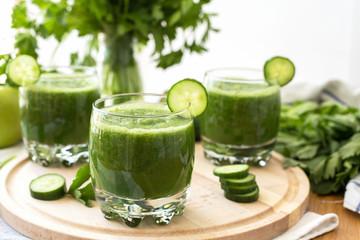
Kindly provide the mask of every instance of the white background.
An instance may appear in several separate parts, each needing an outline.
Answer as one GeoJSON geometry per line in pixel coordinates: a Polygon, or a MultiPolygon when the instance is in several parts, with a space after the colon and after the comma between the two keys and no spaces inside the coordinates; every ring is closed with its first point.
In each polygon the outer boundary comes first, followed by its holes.
{"type": "MultiPolygon", "coordinates": [[[[140,66],[145,92],[162,92],[167,89],[175,82],[183,78],[191,77],[201,81],[206,70],[219,67],[244,67],[261,68],[266,60],[276,55],[281,55],[289,58],[295,63],[296,71],[294,82],[305,82],[309,83],[324,82],[334,79],[338,79],[347,83],[360,86],[360,1],[356,0],[214,0],[206,7],[206,11],[219,14],[213,20],[213,25],[220,29],[220,33],[213,33],[206,45],[209,51],[201,55],[186,55],[181,64],[177,65],[166,70],[157,69],[150,56],[154,44],[150,42],[137,56],[140,66]]],[[[55,63],[59,65],[68,64],[68,57],[64,57],[69,49],[73,51],[82,47],[73,40],[68,40],[53,60],[49,61],[54,43],[40,43],[41,48],[39,61],[43,64],[55,63]]],[[[7,37],[6,32],[10,25],[11,0],[0,0],[0,26],[1,38],[7,37]]],[[[6,46],[1,44],[0,50],[6,46]]]]}

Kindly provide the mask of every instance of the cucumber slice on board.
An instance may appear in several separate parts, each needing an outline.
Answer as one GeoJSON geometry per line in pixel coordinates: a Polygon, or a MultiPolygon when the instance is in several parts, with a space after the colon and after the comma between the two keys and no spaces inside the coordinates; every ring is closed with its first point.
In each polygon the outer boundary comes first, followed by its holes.
{"type": "Polygon", "coordinates": [[[259,196],[259,189],[258,187],[254,188],[256,189],[251,192],[243,194],[233,194],[226,192],[224,192],[224,196],[228,199],[232,201],[238,202],[241,203],[248,203],[253,202],[258,200],[259,196]]]}
{"type": "Polygon", "coordinates": [[[255,190],[256,187],[257,189],[257,184],[255,183],[252,184],[244,186],[229,186],[222,184],[221,183],[221,187],[226,193],[233,194],[243,194],[251,192],[255,190]]]}
{"type": "Polygon", "coordinates": [[[58,174],[44,174],[35,179],[32,180],[29,185],[31,196],[36,199],[43,200],[55,200],[63,197],[66,193],[66,183],[65,178],[58,174]]]}
{"type": "Polygon", "coordinates": [[[255,183],[255,175],[249,173],[246,177],[238,179],[234,178],[221,178],[219,179],[222,185],[225,185],[229,187],[232,186],[243,186],[250,185],[254,183],[255,183]]]}
{"type": "Polygon", "coordinates": [[[213,174],[221,178],[235,178],[239,179],[244,178],[248,175],[249,165],[247,164],[235,164],[231,165],[228,165],[216,167],[213,171],[213,174]]]}
{"type": "Polygon", "coordinates": [[[190,102],[190,111],[193,117],[197,117],[201,115],[206,110],[208,101],[207,96],[207,92],[205,88],[201,83],[196,80],[192,79],[184,79],[174,84],[168,92],[167,97],[167,103],[171,111],[174,112],[180,111],[187,108],[190,102]]]}
{"type": "Polygon", "coordinates": [[[19,55],[14,59],[10,61],[7,67],[7,73],[10,80],[14,83],[19,86],[24,86],[35,83],[39,78],[40,76],[40,69],[38,64],[36,60],[32,57],[28,55],[19,55]]]}
{"type": "Polygon", "coordinates": [[[295,67],[292,61],[287,58],[279,56],[277,56],[272,58],[267,61],[266,62],[264,66],[264,76],[267,81],[271,82],[275,80],[278,84],[279,86],[283,86],[290,82],[293,78],[295,74],[295,67]]]}

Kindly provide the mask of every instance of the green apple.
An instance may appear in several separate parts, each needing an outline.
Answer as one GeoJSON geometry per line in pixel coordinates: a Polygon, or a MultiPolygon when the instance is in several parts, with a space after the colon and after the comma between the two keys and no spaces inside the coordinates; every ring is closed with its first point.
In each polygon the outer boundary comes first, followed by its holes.
{"type": "Polygon", "coordinates": [[[0,148],[2,148],[13,145],[19,141],[21,137],[20,121],[19,98],[18,99],[19,92],[17,88],[10,87],[4,86],[0,86],[0,148]]]}

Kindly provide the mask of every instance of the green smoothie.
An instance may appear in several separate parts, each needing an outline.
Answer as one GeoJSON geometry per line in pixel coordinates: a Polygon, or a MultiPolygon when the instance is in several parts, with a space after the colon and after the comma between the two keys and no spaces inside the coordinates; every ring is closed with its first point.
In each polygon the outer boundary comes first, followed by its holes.
{"type": "Polygon", "coordinates": [[[200,118],[200,123],[201,135],[212,142],[229,145],[256,145],[265,143],[275,138],[277,134],[278,130],[280,110],[280,93],[279,86],[275,85],[269,85],[265,82],[252,84],[246,84],[246,80],[244,84],[233,82],[221,82],[216,85],[207,88],[208,94],[208,106],[206,111],[200,118]]]}
{"type": "Polygon", "coordinates": [[[171,196],[185,189],[190,183],[194,157],[194,127],[192,119],[172,114],[165,103],[128,102],[101,109],[105,114],[98,113],[94,110],[91,123],[89,149],[92,180],[96,187],[123,198],[134,199],[153,199],[171,196]]]}
{"type": "Polygon", "coordinates": [[[39,143],[48,145],[57,144],[69,145],[70,144],[82,144],[87,143],[88,139],[89,125],[92,106],[93,102],[100,97],[98,86],[93,78],[86,78],[81,74],[77,75],[73,73],[70,77],[59,73],[44,73],[36,84],[21,88],[20,101],[22,135],[29,141],[35,141],[39,143]]]}

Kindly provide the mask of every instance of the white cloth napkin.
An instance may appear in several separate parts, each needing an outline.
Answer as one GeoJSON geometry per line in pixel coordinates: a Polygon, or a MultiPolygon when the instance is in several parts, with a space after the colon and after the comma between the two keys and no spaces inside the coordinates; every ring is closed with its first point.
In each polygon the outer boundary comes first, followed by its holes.
{"type": "Polygon", "coordinates": [[[331,100],[339,102],[343,104],[360,108],[360,85],[356,85],[342,82],[338,80],[332,80],[327,82],[314,82],[310,83],[298,82],[292,82],[286,86],[281,89],[281,95],[283,103],[291,103],[297,100],[331,100]]]}
{"type": "Polygon", "coordinates": [[[358,213],[360,213],[360,174],[358,174],[355,178],[349,181],[346,187],[345,195],[344,198],[344,202],[343,206],[348,209],[358,213]]]}
{"type": "Polygon", "coordinates": [[[311,212],[306,212],[299,222],[290,229],[281,235],[275,238],[274,240],[307,240],[312,239],[323,234],[333,230],[337,227],[339,223],[338,216],[332,213],[321,215],[311,212]]]}

